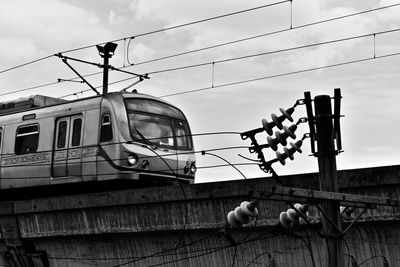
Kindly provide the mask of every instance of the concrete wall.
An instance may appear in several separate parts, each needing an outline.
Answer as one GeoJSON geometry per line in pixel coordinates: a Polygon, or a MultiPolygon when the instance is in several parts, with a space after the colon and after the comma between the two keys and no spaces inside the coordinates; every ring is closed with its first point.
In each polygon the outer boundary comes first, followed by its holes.
{"type": "MultiPolygon", "coordinates": [[[[9,252],[11,258],[18,258],[13,254],[20,254],[18,257],[32,266],[46,266],[42,258],[46,256],[49,266],[234,266],[260,266],[272,266],[273,261],[278,266],[313,266],[313,262],[318,266],[324,266],[324,242],[317,232],[321,232],[318,214],[315,210],[311,211],[313,225],[303,226],[291,232],[284,231],[278,224],[279,213],[289,207],[284,201],[266,199],[271,186],[280,185],[305,188],[318,188],[318,177],[315,173],[282,177],[278,180],[269,178],[246,181],[235,181],[142,189],[132,189],[121,191],[0,203],[0,221],[2,228],[2,250],[9,252]],[[226,214],[237,206],[244,200],[258,200],[259,215],[256,221],[243,228],[229,230],[227,234],[223,232],[226,214]]],[[[400,266],[400,208],[379,207],[367,211],[345,236],[345,253],[354,256],[359,263],[373,256],[384,256],[392,266],[400,266]]],[[[400,166],[385,167],[343,171],[339,173],[341,191],[400,199],[400,166]]],[[[375,257],[361,266],[382,266],[383,257],[375,257]]]]}

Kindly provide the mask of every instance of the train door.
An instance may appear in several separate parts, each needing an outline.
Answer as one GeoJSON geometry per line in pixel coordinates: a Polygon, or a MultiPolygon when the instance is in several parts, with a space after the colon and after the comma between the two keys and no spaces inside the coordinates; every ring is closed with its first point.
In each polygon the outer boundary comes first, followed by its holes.
{"type": "Polygon", "coordinates": [[[81,159],[82,157],[82,142],[83,120],[82,113],[77,115],[69,116],[58,118],[56,121],[56,128],[54,142],[53,167],[52,166],[53,177],[80,176],[82,175],[81,159]]]}

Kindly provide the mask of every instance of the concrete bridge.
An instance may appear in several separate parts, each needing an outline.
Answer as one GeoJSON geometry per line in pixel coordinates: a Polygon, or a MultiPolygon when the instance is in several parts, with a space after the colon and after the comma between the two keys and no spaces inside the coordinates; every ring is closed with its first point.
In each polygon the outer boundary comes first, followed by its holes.
{"type": "MultiPolygon", "coordinates": [[[[0,266],[69,266],[277,266],[324,266],[324,242],[319,213],[315,208],[310,210],[310,224],[301,225],[291,231],[283,230],[278,221],[280,212],[286,210],[293,201],[318,202],[318,198],[311,189],[319,189],[318,174],[303,174],[290,176],[212,183],[137,189],[5,202],[0,203],[1,252],[0,266]],[[256,200],[259,213],[257,219],[241,228],[234,229],[226,227],[226,214],[245,200],[256,200]],[[289,190],[289,195],[276,194],[278,188],[302,188],[307,190],[289,190]]],[[[340,192],[383,197],[388,205],[370,206],[352,226],[344,236],[346,264],[352,261],[364,266],[400,266],[400,209],[391,204],[400,199],[400,166],[384,167],[339,171],[340,192]]],[[[355,208],[353,218],[361,213],[362,208],[355,208]]],[[[344,227],[350,225],[351,221],[344,221],[344,227]]]]}

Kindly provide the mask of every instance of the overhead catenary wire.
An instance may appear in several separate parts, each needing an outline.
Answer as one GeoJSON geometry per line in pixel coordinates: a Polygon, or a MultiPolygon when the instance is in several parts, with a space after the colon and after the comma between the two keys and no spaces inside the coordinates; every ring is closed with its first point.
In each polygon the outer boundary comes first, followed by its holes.
{"type": "MultiPolygon", "coordinates": [[[[400,31],[400,28],[388,30],[378,32],[359,35],[342,38],[315,43],[298,46],[287,48],[276,50],[241,56],[207,62],[189,65],[184,66],[152,71],[148,73],[150,75],[180,70],[211,65],[214,67],[215,64],[222,63],[239,60],[268,55],[291,51],[296,50],[318,46],[319,46],[352,40],[368,37],[374,37],[374,41],[376,35],[391,33],[400,31]]],[[[375,55],[375,44],[374,46],[374,57],[375,55]]]]}
{"type": "Polygon", "coordinates": [[[339,20],[368,13],[377,11],[398,6],[400,5],[400,3],[395,4],[377,8],[366,10],[349,14],[330,18],[323,20],[313,22],[296,26],[274,31],[252,36],[244,38],[209,46],[180,53],[170,55],[139,62],[136,62],[135,65],[136,66],[143,64],[172,58],[185,55],[199,52],[220,47],[238,43],[241,42],[248,41],[264,37],[299,29],[317,25],[337,20],[339,20]]]}
{"type": "MultiPolygon", "coordinates": [[[[199,166],[197,169],[218,168],[221,167],[244,166],[248,166],[257,165],[256,163],[232,163],[230,164],[224,164],[199,166]]],[[[46,176],[36,176],[14,177],[2,177],[3,180],[11,180],[32,179],[49,179],[52,177],[48,175],[46,176]]],[[[166,174],[164,173],[170,170],[166,168],[164,169],[156,169],[149,172],[156,173],[162,173],[166,174]]],[[[103,172],[105,173],[100,173],[96,174],[96,176],[102,176],[115,175],[115,172],[103,172]]],[[[83,177],[90,177],[94,176],[94,174],[82,174],[76,176],[83,177]]],[[[177,178],[168,178],[168,180],[176,180],[178,181],[182,179],[179,177],[177,178]]],[[[32,164],[30,165],[19,165],[15,167],[21,167],[32,166],[32,164]]],[[[104,160],[97,160],[92,163],[96,162],[100,163],[103,162],[107,162],[104,160]]],[[[142,170],[138,170],[132,169],[132,172],[136,171],[141,172],[145,172],[142,170]]],[[[61,178],[63,177],[53,177],[54,179],[61,178]]],[[[181,171],[184,169],[176,169],[181,171]]],[[[56,163],[54,166],[58,166],[56,163]]],[[[51,164],[47,164],[45,165],[49,165],[51,164]]]]}
{"type": "Polygon", "coordinates": [[[358,63],[365,62],[378,59],[386,58],[400,55],[400,52],[393,53],[379,56],[375,56],[355,60],[342,62],[340,63],[332,64],[316,67],[294,71],[281,73],[268,76],[261,77],[243,80],[222,84],[206,87],[195,89],[174,93],[159,96],[157,97],[163,98],[175,96],[192,93],[209,90],[236,85],[253,82],[269,79],[287,76],[297,74],[318,70],[325,69],[342,66],[358,63]]]}
{"type": "MultiPolygon", "coordinates": [[[[194,50],[181,53],[160,58],[142,62],[135,63],[135,67],[137,65],[151,62],[170,58],[187,54],[192,53],[199,52],[205,50],[236,43],[250,40],[270,35],[272,35],[287,31],[308,27],[337,20],[343,19],[368,13],[377,11],[389,8],[395,7],[400,5],[400,3],[394,4],[376,8],[366,10],[349,14],[330,18],[301,25],[290,28],[262,34],[228,42],[215,45],[194,50]]],[[[18,92],[26,91],[40,88],[45,87],[56,84],[57,83],[46,83],[48,84],[39,85],[23,89],[19,89],[8,93],[0,94],[1,96],[11,94],[18,92]]],[[[95,45],[91,45],[71,50],[64,51],[60,53],[65,53],[86,48],[92,47],[95,45]]],[[[83,75],[83,77],[87,77],[103,73],[102,72],[90,73],[92,74],[83,75]]],[[[140,35],[135,36],[141,36],[151,34],[151,32],[140,35]]],[[[115,41],[120,41],[126,39],[126,36],[125,38],[114,40],[115,41]]],[[[66,96],[72,96],[76,94],[76,92],[68,95],[66,96]]],[[[76,79],[79,77],[75,77],[67,80],[76,79]]],[[[114,82],[114,83],[123,82],[121,81],[114,82]]],[[[47,57],[52,57],[52,55],[47,57]]],[[[130,67],[130,65],[125,67],[130,67]]]]}
{"type": "Polygon", "coordinates": [[[8,68],[4,69],[0,71],[0,74],[16,69],[29,65],[35,63],[48,59],[52,57],[52,55],[47,55],[49,56],[45,56],[28,62],[24,63],[8,68]]]}
{"type": "MultiPolygon", "coordinates": [[[[102,45],[108,42],[114,42],[127,41],[125,40],[149,35],[163,32],[172,30],[197,24],[219,19],[240,14],[257,10],[274,6],[286,3],[292,0],[284,0],[278,2],[272,3],[250,8],[228,13],[220,15],[207,18],[185,23],[164,28],[143,33],[137,34],[132,36],[120,38],[95,44],[88,45],[63,51],[59,53],[68,53],[90,48],[94,47],[97,45],[102,45]]],[[[0,69],[0,74],[16,69],[47,59],[52,57],[52,55],[48,55],[25,63],[1,70],[0,69]]]]}
{"type": "MultiPolygon", "coordinates": [[[[376,56],[375,41],[376,35],[385,34],[396,32],[400,31],[400,27],[395,29],[393,29],[372,33],[364,34],[342,38],[309,44],[276,50],[265,52],[242,56],[229,58],[220,60],[177,67],[154,71],[147,73],[150,75],[186,69],[211,65],[214,67],[215,64],[244,59],[268,55],[296,50],[335,43],[348,41],[358,39],[369,37],[373,36],[374,40],[374,50],[373,57],[368,59],[376,59],[396,55],[396,53],[386,55],[376,56]]],[[[320,67],[274,75],[265,77],[260,79],[264,79],[273,78],[305,72],[342,65],[346,65],[348,63],[339,63],[320,67]]],[[[223,85],[225,84],[216,85],[214,82],[214,71],[213,74],[213,80],[211,86],[203,88],[187,91],[188,93],[212,89],[220,87],[228,86],[231,84],[223,85]]],[[[128,80],[133,78],[129,78],[121,80],[109,84],[114,84],[128,80]]],[[[177,94],[170,94],[164,95],[158,97],[167,97],[174,96],[177,94]]],[[[348,64],[360,62],[365,60],[359,61],[349,61],[348,64]]],[[[59,98],[70,96],[75,94],[65,95],[59,98]]],[[[176,93],[179,95],[182,93],[176,93]]],[[[95,87],[100,88],[101,86],[95,87]]]]}
{"type": "Polygon", "coordinates": [[[233,168],[238,172],[239,172],[244,179],[248,184],[252,191],[253,194],[255,191],[255,189],[252,184],[246,176],[233,164],[229,162],[229,161],[222,157],[213,153],[209,153],[209,152],[202,151],[202,155],[210,155],[218,158],[222,160],[227,163],[227,164],[233,168]]]}
{"type": "MultiPolygon", "coordinates": [[[[210,148],[196,151],[184,151],[160,155],[155,156],[145,155],[140,157],[141,160],[155,158],[160,158],[164,156],[179,155],[192,154],[208,152],[228,150],[235,149],[246,149],[249,147],[243,146],[229,146],[225,147],[210,148]]],[[[241,133],[237,132],[232,132],[222,131],[220,132],[213,132],[197,133],[189,135],[191,136],[205,136],[222,135],[230,135],[228,134],[237,135],[241,133]]],[[[207,168],[214,168],[232,166],[232,165],[237,166],[254,165],[254,163],[233,163],[235,164],[218,165],[198,166],[198,169],[207,168]]],[[[60,162],[54,162],[50,161],[44,162],[38,162],[34,164],[39,167],[53,166],[60,166],[64,163],[60,162]]],[[[50,176],[32,176],[28,177],[2,177],[2,179],[28,179],[26,178],[35,179],[48,179],[50,176]]],[[[10,165],[6,164],[2,167],[8,168],[25,167],[32,166],[32,163],[27,162],[22,164],[14,164],[10,165]]],[[[17,155],[14,153],[5,153],[1,155],[8,158],[11,156],[21,157],[26,156],[25,154],[17,155]]],[[[96,162],[105,162],[105,159],[100,159],[96,159],[92,160],[86,160],[84,164],[88,164],[96,162]]],[[[44,150],[36,151],[35,154],[39,154],[52,153],[53,150],[44,150]]],[[[166,162],[169,168],[155,170],[153,171],[164,172],[172,169],[166,162]]],[[[115,142],[107,144],[110,145],[124,144],[127,142],[115,142]]],[[[82,146],[82,148],[94,148],[98,145],[92,145],[82,146]]],[[[101,173],[100,176],[105,175],[109,175],[113,173],[101,173]]],[[[124,160],[119,158],[120,159],[113,158],[112,160],[118,160],[124,160]]],[[[90,174],[81,176],[91,176],[90,174]]],[[[58,151],[65,151],[63,149],[58,151]]],[[[66,152],[69,149],[65,149],[66,152]]]]}
{"type": "MultiPolygon", "coordinates": [[[[221,135],[240,135],[240,132],[230,131],[218,131],[216,132],[210,132],[198,133],[183,135],[177,135],[175,136],[167,135],[154,138],[146,138],[150,141],[153,140],[157,140],[161,138],[185,137],[199,137],[221,135]]],[[[210,152],[223,150],[249,148],[246,146],[229,146],[225,147],[220,147],[208,148],[200,150],[190,151],[192,150],[178,152],[178,155],[181,155],[195,153],[202,153],[202,151],[210,152]]],[[[134,139],[136,140],[121,141],[117,142],[108,142],[107,144],[108,146],[113,145],[127,144],[129,142],[135,143],[138,145],[143,145],[143,141],[134,139]]],[[[80,148],[95,148],[100,144],[94,143],[96,144],[84,145],[80,146],[80,148]]],[[[14,155],[18,156],[22,156],[25,154],[15,154],[15,152],[11,152],[7,153],[2,153],[1,156],[10,156],[14,155]]],[[[53,148],[45,150],[39,150],[33,153],[46,153],[53,152],[53,148]]],[[[176,155],[175,151],[174,153],[170,153],[162,154],[165,156],[171,156],[176,155]]],[[[63,149],[58,149],[58,151],[66,151],[71,148],[61,148],[63,149]]],[[[159,157],[157,156],[148,156],[147,158],[159,157]]]]}

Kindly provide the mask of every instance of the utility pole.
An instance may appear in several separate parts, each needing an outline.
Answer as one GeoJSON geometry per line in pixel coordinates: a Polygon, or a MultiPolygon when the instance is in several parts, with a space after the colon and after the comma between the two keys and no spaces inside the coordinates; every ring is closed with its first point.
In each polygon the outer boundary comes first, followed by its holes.
{"type": "MultiPolygon", "coordinates": [[[[328,95],[319,95],[314,98],[316,135],[317,147],[318,151],[316,155],[318,159],[319,172],[320,190],[327,192],[338,192],[339,190],[336,163],[336,153],[334,143],[334,132],[332,120],[333,117],[331,103],[331,97],[328,95]]],[[[321,209],[324,214],[321,217],[322,224],[325,236],[326,250],[326,262],[324,266],[331,267],[340,267],[344,266],[344,257],[341,220],[339,209],[339,202],[332,200],[325,200],[321,202],[321,209]]]]}

